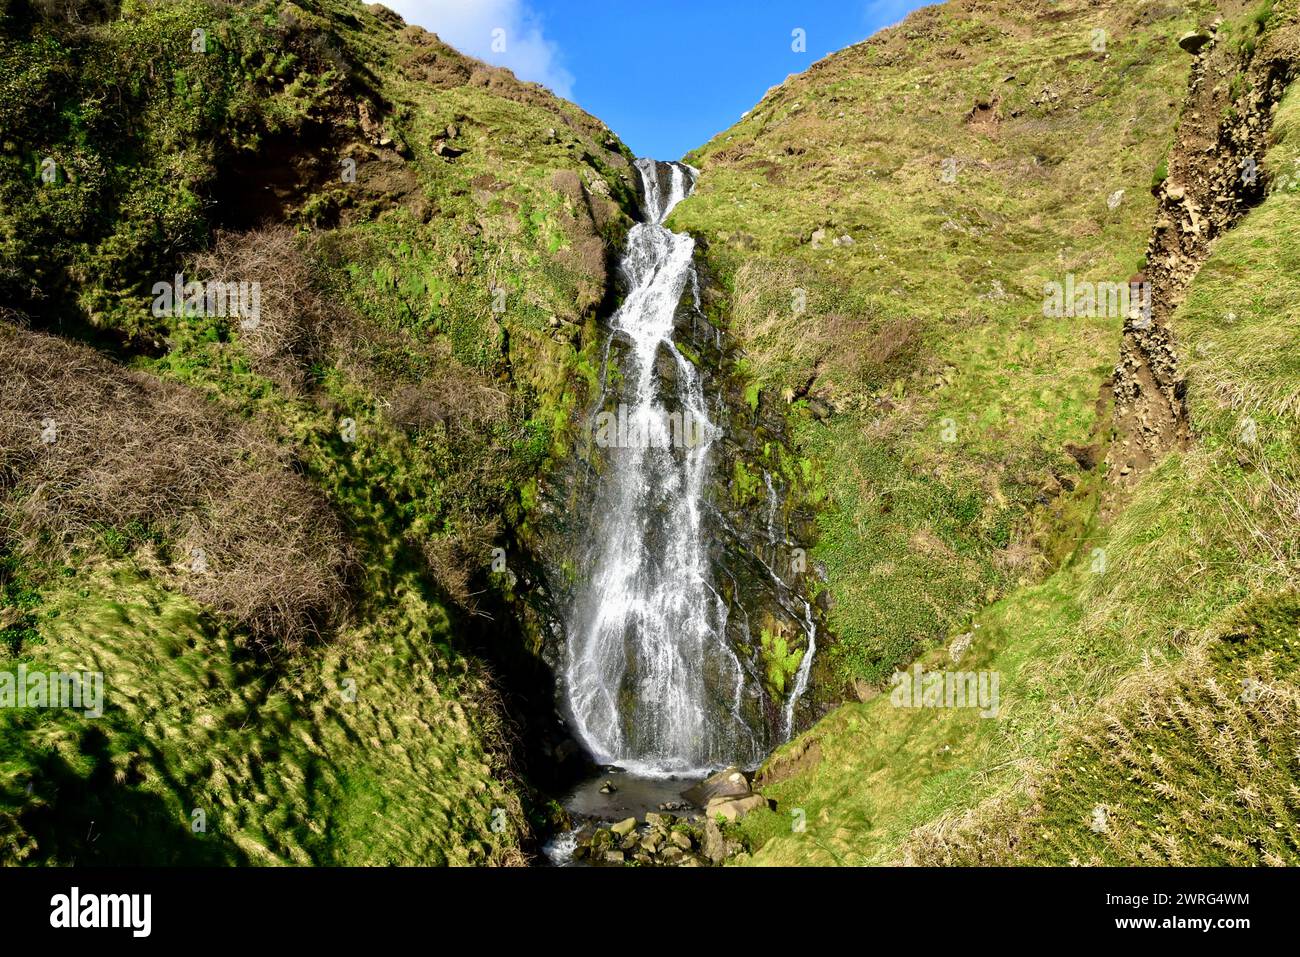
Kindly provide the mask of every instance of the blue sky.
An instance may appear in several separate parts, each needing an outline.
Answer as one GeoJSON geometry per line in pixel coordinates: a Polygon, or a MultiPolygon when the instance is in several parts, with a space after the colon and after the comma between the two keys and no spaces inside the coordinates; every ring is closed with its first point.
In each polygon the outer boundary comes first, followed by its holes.
{"type": "Polygon", "coordinates": [[[807,0],[773,3],[762,0],[504,0],[387,0],[386,4],[464,52],[512,69],[523,79],[539,81],[606,122],[638,154],[673,160],[737,121],[769,88],[828,54],[867,37],[924,4],[921,0],[807,0]],[[806,51],[794,51],[796,29],[804,31],[806,51]]]}

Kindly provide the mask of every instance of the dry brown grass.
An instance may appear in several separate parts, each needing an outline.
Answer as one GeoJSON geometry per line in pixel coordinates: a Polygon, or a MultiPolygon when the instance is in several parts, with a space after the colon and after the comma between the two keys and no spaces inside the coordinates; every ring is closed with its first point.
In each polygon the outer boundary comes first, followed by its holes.
{"type": "Polygon", "coordinates": [[[903,844],[898,861],[907,866],[999,866],[1017,862],[1019,851],[1025,839],[1025,822],[1041,811],[1036,802],[1032,781],[1026,777],[1013,789],[986,799],[976,807],[959,813],[949,813],[914,829],[903,844]]]}
{"type": "Polygon", "coordinates": [[[284,453],[265,437],[183,387],[118,367],[90,349],[52,337],[0,325],[0,515],[8,533],[22,550],[60,553],[92,543],[106,530],[149,529],[173,546],[164,573],[176,576],[182,590],[245,626],[263,647],[295,646],[324,628],[346,606],[349,545],[339,521],[320,494],[289,469],[284,453]]]}
{"type": "Polygon", "coordinates": [[[493,546],[501,530],[500,521],[495,517],[474,520],[461,520],[454,529],[443,535],[435,537],[412,533],[407,533],[407,540],[421,555],[429,573],[449,599],[469,614],[479,614],[480,608],[472,584],[474,570],[481,569],[488,564],[493,546]]]}

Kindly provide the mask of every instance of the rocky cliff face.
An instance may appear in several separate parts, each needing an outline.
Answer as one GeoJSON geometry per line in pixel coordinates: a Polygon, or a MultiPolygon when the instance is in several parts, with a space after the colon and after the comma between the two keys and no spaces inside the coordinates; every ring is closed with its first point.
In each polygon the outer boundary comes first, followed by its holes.
{"type": "MultiPolygon", "coordinates": [[[[1168,319],[1184,300],[1186,290],[1218,238],[1264,197],[1268,183],[1262,167],[1275,111],[1296,70],[1296,55],[1285,35],[1274,33],[1257,46],[1253,21],[1233,32],[1220,15],[1207,28],[1190,31],[1181,40],[1193,60],[1175,142],[1153,191],[1157,200],[1156,220],[1147,249],[1143,279],[1151,284],[1152,315],[1132,318],[1125,324],[1120,360],[1114,371],[1113,389],[1116,439],[1106,458],[1112,479],[1129,486],[1169,449],[1186,448],[1191,438],[1186,403],[1186,384],[1168,319]]],[[[1240,17],[1244,6],[1227,11],[1240,17]]]]}

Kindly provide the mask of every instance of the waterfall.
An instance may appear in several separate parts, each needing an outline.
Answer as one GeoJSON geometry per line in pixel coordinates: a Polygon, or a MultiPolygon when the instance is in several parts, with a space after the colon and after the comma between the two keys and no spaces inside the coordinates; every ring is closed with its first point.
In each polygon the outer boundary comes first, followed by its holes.
{"type": "MultiPolygon", "coordinates": [[[[623,352],[617,376],[606,367],[603,407],[618,402],[598,414],[593,434],[601,456],[591,520],[580,553],[579,581],[566,622],[567,643],[562,669],[562,685],[574,731],[598,760],[649,773],[700,770],[733,763],[751,765],[763,757],[773,734],[764,726],[761,675],[741,661],[727,639],[729,604],[714,586],[707,496],[715,444],[723,435],[711,416],[701,373],[674,344],[674,322],[684,301],[698,312],[698,283],[693,264],[694,241],[661,225],[671,211],[694,187],[696,171],[686,165],[642,159],[636,163],[644,189],[643,221],[632,227],[620,266],[629,293],[610,321],[612,337],[623,352]]],[[[788,735],[795,701],[792,694],[782,730],[788,735]]]]}

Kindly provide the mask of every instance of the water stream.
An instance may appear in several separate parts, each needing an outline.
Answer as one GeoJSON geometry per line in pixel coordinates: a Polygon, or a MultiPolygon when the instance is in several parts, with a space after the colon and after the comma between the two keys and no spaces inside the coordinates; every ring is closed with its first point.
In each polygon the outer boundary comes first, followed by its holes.
{"type": "MultiPolygon", "coordinates": [[[[763,718],[766,699],[757,667],[740,659],[728,638],[729,604],[715,585],[711,544],[717,535],[716,510],[707,503],[716,445],[724,436],[711,414],[721,397],[708,394],[703,376],[674,340],[675,326],[685,314],[699,315],[698,282],[693,262],[694,240],[663,227],[668,214],[694,187],[697,172],[686,165],[642,159],[636,164],[644,189],[643,221],[631,228],[620,268],[629,293],[609,324],[620,358],[616,371],[607,356],[600,416],[593,430],[602,465],[596,472],[591,521],[579,550],[578,588],[566,621],[567,645],[561,676],[572,728],[597,760],[646,775],[693,774],[730,765],[755,766],[776,741],[791,734],[795,700],[806,689],[813,639],[777,728],[763,718]]],[[[772,503],[766,526],[774,529],[775,491],[767,484],[772,503]]]]}

